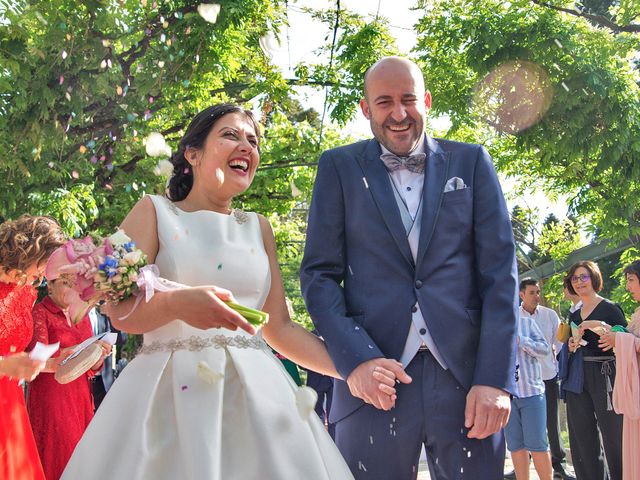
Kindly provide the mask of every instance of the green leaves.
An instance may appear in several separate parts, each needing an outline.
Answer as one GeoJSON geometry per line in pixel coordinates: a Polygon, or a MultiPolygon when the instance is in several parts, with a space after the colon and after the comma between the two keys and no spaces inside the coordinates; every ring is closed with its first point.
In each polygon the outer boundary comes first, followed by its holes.
{"type": "MultiPolygon", "coordinates": [[[[124,0],[113,3],[57,0],[27,4],[4,11],[5,21],[0,32],[0,159],[0,174],[8,180],[0,202],[0,215],[11,217],[40,206],[32,203],[58,189],[69,191],[80,185],[92,192],[95,203],[101,205],[100,216],[94,219],[86,218],[93,228],[110,228],[119,223],[143,191],[162,192],[165,180],[152,174],[155,161],[146,157],[142,140],[151,131],[169,132],[168,140],[175,140],[194,113],[216,101],[243,102],[263,91],[266,101],[286,95],[288,87],[264,56],[258,45],[260,35],[282,24],[282,5],[264,0],[240,0],[224,2],[216,24],[206,23],[196,12],[197,2],[185,0],[166,2],[124,0]],[[136,192],[133,183],[148,186],[136,192]]],[[[71,228],[76,231],[87,226],[81,217],[71,228]]]]}
{"type": "Polygon", "coordinates": [[[524,108],[535,104],[536,95],[492,95],[477,87],[486,74],[495,75],[496,69],[508,62],[530,62],[545,71],[552,88],[548,111],[530,128],[505,130],[489,148],[499,169],[510,175],[535,178],[548,192],[570,196],[570,213],[595,223],[603,236],[622,238],[637,233],[640,205],[626,199],[633,198],[639,187],[637,138],[640,134],[640,76],[630,60],[640,48],[640,37],[627,34],[613,35],[612,31],[596,28],[583,19],[561,13],[554,9],[535,6],[530,1],[518,0],[505,6],[504,2],[471,0],[445,0],[427,8],[432,3],[422,2],[423,15],[418,24],[418,45],[416,49],[427,77],[427,84],[434,96],[434,114],[447,114],[453,122],[452,136],[462,139],[468,129],[476,130],[475,137],[482,137],[481,131],[511,125],[507,113],[521,121],[524,108]],[[513,140],[501,138],[504,134],[513,135],[513,140]]]}

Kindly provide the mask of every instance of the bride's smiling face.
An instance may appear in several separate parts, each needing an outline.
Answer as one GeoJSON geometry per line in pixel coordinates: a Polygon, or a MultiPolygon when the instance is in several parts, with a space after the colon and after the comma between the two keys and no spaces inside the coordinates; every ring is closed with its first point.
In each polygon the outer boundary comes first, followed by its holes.
{"type": "Polygon", "coordinates": [[[208,190],[213,186],[226,196],[232,197],[245,191],[250,186],[259,163],[259,138],[251,120],[242,113],[229,113],[220,118],[213,126],[207,137],[202,149],[188,148],[184,155],[192,166],[194,174],[194,188],[204,188],[208,190]]]}

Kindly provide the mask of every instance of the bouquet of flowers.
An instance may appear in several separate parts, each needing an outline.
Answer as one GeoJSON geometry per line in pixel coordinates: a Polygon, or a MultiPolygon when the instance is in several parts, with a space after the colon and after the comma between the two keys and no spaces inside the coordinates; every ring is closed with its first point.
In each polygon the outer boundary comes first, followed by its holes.
{"type": "MultiPolygon", "coordinates": [[[[79,240],[69,240],[52,254],[48,261],[45,274],[47,279],[53,280],[63,275],[71,277],[73,285],[64,298],[68,305],[67,314],[74,323],[83,318],[89,310],[103,300],[116,303],[135,295],[137,299],[132,310],[136,308],[143,296],[149,301],[155,291],[165,291],[186,286],[160,278],[157,266],[147,264],[147,257],[121,229],[114,234],[98,242],[97,246],[89,236],[79,240]]],[[[268,315],[264,312],[230,302],[226,302],[228,306],[238,312],[250,323],[256,327],[268,322],[268,315]]]]}

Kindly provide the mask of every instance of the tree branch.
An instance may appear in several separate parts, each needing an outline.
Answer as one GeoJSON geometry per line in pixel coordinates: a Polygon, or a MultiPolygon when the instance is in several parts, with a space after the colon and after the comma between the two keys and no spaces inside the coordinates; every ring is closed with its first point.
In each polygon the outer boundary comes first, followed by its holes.
{"type": "Polygon", "coordinates": [[[575,16],[585,18],[602,27],[608,28],[609,29],[616,33],[624,32],[633,33],[640,33],[640,24],[636,24],[620,25],[601,15],[592,14],[587,12],[574,9],[565,8],[557,6],[538,0],[532,0],[532,3],[542,7],[548,8],[575,16]]]}

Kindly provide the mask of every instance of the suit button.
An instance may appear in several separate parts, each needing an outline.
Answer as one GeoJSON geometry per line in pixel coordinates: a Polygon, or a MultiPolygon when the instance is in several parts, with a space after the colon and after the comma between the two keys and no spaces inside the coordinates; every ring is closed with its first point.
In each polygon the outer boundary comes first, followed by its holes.
{"type": "Polygon", "coordinates": [[[416,289],[420,289],[422,287],[423,283],[421,280],[416,280],[415,283],[415,287],[416,289]]]}
{"type": "Polygon", "coordinates": [[[415,304],[413,307],[412,305],[411,311],[412,313],[416,313],[418,309],[418,308],[415,304]]]}
{"type": "Polygon", "coordinates": [[[426,334],[426,330],[425,328],[421,328],[419,331],[420,334],[422,335],[426,334]]]}

